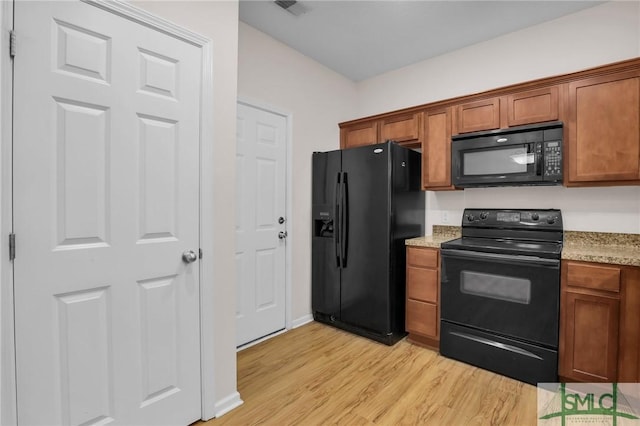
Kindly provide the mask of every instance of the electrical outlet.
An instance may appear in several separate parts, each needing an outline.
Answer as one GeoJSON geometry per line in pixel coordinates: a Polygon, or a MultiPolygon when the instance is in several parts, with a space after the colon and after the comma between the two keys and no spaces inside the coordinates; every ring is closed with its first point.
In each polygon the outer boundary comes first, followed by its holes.
{"type": "Polygon", "coordinates": [[[449,212],[447,211],[442,211],[441,214],[441,219],[442,223],[449,223],[449,212]]]}

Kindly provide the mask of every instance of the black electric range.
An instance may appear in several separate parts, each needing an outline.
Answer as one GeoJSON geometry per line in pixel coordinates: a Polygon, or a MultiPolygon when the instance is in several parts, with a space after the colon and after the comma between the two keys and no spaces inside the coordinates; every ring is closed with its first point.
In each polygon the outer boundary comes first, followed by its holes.
{"type": "Polygon", "coordinates": [[[530,383],[557,381],[560,280],[560,260],[563,236],[563,224],[560,210],[506,209],[466,209],[462,222],[462,238],[441,244],[441,329],[440,350],[443,355],[530,383]]]}

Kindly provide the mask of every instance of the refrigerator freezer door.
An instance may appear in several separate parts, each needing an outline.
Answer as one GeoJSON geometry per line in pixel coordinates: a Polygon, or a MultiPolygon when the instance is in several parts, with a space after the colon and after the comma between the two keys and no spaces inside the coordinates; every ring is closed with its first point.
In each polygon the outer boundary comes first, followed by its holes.
{"type": "Polygon", "coordinates": [[[342,168],[345,182],[343,199],[346,204],[344,211],[348,212],[343,225],[345,233],[342,244],[346,246],[346,266],[342,270],[341,301],[341,321],[382,334],[390,333],[390,258],[390,147],[388,143],[345,150],[342,151],[342,168]]]}
{"type": "Polygon", "coordinates": [[[340,319],[340,271],[339,264],[340,244],[338,218],[338,207],[336,203],[339,197],[339,184],[338,179],[341,174],[341,151],[335,151],[323,153],[314,153],[312,157],[312,222],[312,308],[314,315],[320,314],[328,318],[340,319]]]}

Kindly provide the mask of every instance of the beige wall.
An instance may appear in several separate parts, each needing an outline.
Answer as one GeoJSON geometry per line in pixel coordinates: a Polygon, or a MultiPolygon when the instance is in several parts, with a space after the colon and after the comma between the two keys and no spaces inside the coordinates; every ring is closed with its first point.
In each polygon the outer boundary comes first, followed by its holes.
{"type": "MultiPolygon", "coordinates": [[[[529,80],[567,73],[600,65],[640,56],[640,2],[609,2],[559,19],[506,35],[366,80],[358,84],[358,107],[351,119],[400,108],[482,91],[529,80]]],[[[427,192],[427,230],[434,224],[460,224],[463,208],[468,207],[562,208],[566,230],[640,233],[640,187],[581,188],[532,188],[488,188],[449,192],[427,192]]]]}
{"type": "Polygon", "coordinates": [[[351,81],[255,29],[241,22],[239,26],[238,83],[238,95],[243,99],[251,99],[289,113],[292,120],[292,138],[290,146],[292,185],[292,199],[288,201],[292,206],[293,217],[289,218],[289,235],[288,242],[292,244],[291,317],[294,326],[310,319],[311,305],[311,155],[313,151],[327,151],[339,148],[339,130],[337,124],[351,116],[355,108],[355,86],[351,81]]]}
{"type": "MultiPolygon", "coordinates": [[[[311,152],[335,149],[339,144],[338,122],[405,107],[472,93],[533,79],[575,71],[640,55],[640,8],[638,2],[610,2],[593,8],[406,67],[356,84],[348,81],[247,25],[240,23],[238,91],[240,95],[266,102],[293,113],[294,136],[293,141],[294,158],[293,233],[293,321],[310,316],[310,187],[309,160],[311,152]]],[[[494,188],[437,193],[427,192],[427,225],[443,223],[442,212],[448,213],[448,224],[459,225],[463,208],[485,206],[562,208],[568,229],[640,233],[640,187],[630,187],[570,189],[562,188],[494,188]]]]}
{"type": "Polygon", "coordinates": [[[161,17],[198,33],[211,39],[213,43],[213,83],[214,105],[213,117],[214,133],[212,142],[215,150],[214,163],[214,206],[224,206],[215,209],[214,230],[215,243],[213,256],[214,262],[214,271],[215,305],[214,320],[215,336],[214,359],[204,360],[215,364],[215,400],[219,402],[234,395],[236,391],[235,308],[236,293],[235,288],[235,193],[233,185],[229,185],[235,175],[236,100],[237,96],[237,57],[238,1],[140,1],[133,4],[161,17]]]}
{"type": "Polygon", "coordinates": [[[640,2],[635,1],[629,2],[622,1],[608,3],[471,46],[363,81],[358,84],[358,107],[352,118],[361,117],[401,108],[483,91],[534,79],[567,73],[638,56],[640,37],[640,2]]]}

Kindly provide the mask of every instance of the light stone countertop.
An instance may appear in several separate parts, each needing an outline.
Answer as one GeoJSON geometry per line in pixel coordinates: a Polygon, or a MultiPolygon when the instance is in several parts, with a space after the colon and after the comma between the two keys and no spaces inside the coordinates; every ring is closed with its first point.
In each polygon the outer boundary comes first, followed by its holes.
{"type": "Polygon", "coordinates": [[[602,233],[570,231],[565,231],[563,248],[561,258],[564,260],[572,260],[592,262],[621,265],[640,266],[640,234],[602,233]]]}
{"type": "Polygon", "coordinates": [[[461,227],[453,226],[433,225],[433,234],[431,235],[414,238],[405,240],[405,245],[410,246],[414,246],[436,248],[440,248],[441,243],[461,237],[461,227]]]}
{"type": "MultiPolygon", "coordinates": [[[[603,233],[570,231],[564,231],[564,241],[561,259],[621,265],[640,266],[640,234],[603,233]]],[[[461,237],[461,227],[451,226],[433,225],[433,235],[431,235],[409,239],[405,241],[405,245],[422,247],[439,248],[441,243],[461,237]]]]}

